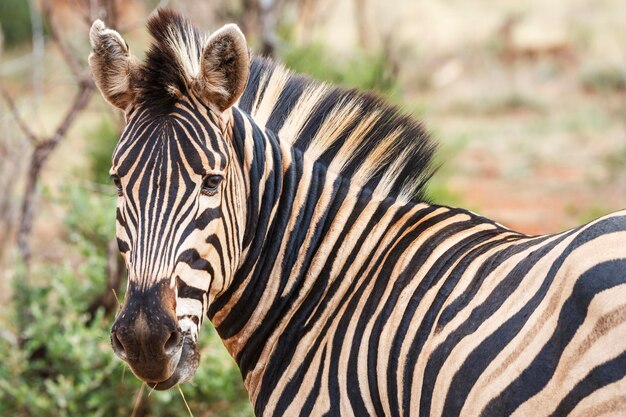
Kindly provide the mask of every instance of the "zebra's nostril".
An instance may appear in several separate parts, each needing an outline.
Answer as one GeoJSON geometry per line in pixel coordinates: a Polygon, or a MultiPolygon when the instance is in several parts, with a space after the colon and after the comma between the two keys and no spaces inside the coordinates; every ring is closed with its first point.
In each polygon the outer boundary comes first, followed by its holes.
{"type": "Polygon", "coordinates": [[[128,359],[123,345],[118,336],[116,332],[112,332],[111,335],[111,341],[113,349],[116,355],[122,359],[124,360],[128,359]]]}
{"type": "Polygon", "coordinates": [[[171,332],[169,337],[167,341],[165,342],[164,347],[164,353],[169,356],[174,353],[180,348],[182,340],[182,332],[178,330],[171,332]]]}

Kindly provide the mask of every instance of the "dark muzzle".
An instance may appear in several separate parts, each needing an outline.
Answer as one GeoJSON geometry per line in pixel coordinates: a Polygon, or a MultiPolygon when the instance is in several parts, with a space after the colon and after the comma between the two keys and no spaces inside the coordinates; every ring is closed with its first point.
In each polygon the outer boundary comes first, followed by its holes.
{"type": "Polygon", "coordinates": [[[183,335],[177,325],[175,313],[175,295],[164,282],[147,289],[137,289],[131,284],[122,309],[112,328],[111,341],[113,349],[117,356],[128,363],[135,374],[141,379],[149,383],[161,382],[169,378],[174,372],[180,358],[183,344],[183,335]]]}

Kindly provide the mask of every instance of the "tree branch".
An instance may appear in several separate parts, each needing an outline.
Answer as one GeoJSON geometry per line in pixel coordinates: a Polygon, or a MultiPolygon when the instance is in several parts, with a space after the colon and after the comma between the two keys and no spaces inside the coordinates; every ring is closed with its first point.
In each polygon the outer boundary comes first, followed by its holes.
{"type": "MultiPolygon", "coordinates": [[[[52,16],[52,8],[49,0],[43,0],[43,14],[49,24],[49,30],[53,41],[60,51],[78,85],[78,90],[70,107],[52,135],[47,138],[41,138],[34,134],[17,112],[13,101],[6,91],[2,90],[3,97],[16,116],[19,125],[28,139],[34,147],[26,177],[24,192],[21,203],[19,224],[16,238],[18,249],[26,270],[26,279],[28,279],[31,255],[30,236],[32,231],[37,203],[37,187],[42,169],[52,153],[63,139],[81,111],[86,107],[95,88],[95,84],[92,80],[86,67],[70,49],[60,34],[52,16]]],[[[102,0],[100,7],[104,8],[116,18],[117,14],[110,12],[115,8],[112,0],[102,0]]],[[[95,15],[94,11],[90,10],[90,15],[95,15]]]]}
{"type": "Polygon", "coordinates": [[[119,311],[121,307],[117,298],[117,293],[120,289],[125,271],[125,265],[123,259],[120,255],[117,245],[117,241],[115,238],[108,242],[106,251],[107,263],[106,267],[107,281],[105,289],[89,306],[87,310],[89,321],[93,319],[100,308],[104,308],[105,315],[110,315],[111,313],[119,311]]]}
{"type": "Polygon", "coordinates": [[[36,146],[39,141],[39,139],[35,133],[30,129],[21,116],[16,106],[14,101],[8,92],[4,87],[0,86],[0,93],[9,108],[15,119],[18,126],[23,133],[32,145],[36,146]]]}
{"type": "Polygon", "coordinates": [[[42,3],[42,9],[44,17],[49,24],[48,26],[50,35],[54,43],[58,48],[63,58],[68,65],[76,81],[80,83],[85,79],[85,73],[84,68],[77,57],[59,34],[58,29],[52,18],[52,7],[49,0],[44,0],[42,3]]]}
{"type": "Polygon", "coordinates": [[[56,146],[63,138],[74,121],[80,111],[84,109],[88,103],[91,96],[94,90],[95,86],[92,80],[90,78],[81,80],[79,91],[76,95],[71,107],[53,135],[49,140],[51,142],[51,146],[56,146]]]}

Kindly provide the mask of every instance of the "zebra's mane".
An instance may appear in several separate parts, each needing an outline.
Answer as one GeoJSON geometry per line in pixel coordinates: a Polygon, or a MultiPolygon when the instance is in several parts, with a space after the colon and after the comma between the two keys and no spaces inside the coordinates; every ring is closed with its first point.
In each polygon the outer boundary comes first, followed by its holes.
{"type": "MultiPolygon", "coordinates": [[[[237,107],[251,115],[255,122],[278,134],[279,138],[304,152],[307,157],[325,164],[329,169],[365,187],[405,201],[424,201],[424,186],[432,174],[431,162],[435,147],[420,123],[374,95],[329,85],[292,72],[270,60],[254,57],[251,64],[250,78],[237,107]]],[[[208,39],[179,14],[169,9],[160,9],[149,19],[147,27],[154,40],[140,68],[140,75],[134,83],[139,101],[158,114],[167,114],[182,95],[186,94],[198,75],[202,50],[208,39]]]]}
{"type": "Polygon", "coordinates": [[[278,134],[280,139],[303,151],[305,155],[326,165],[330,169],[372,190],[377,189],[384,195],[391,195],[404,201],[425,201],[424,187],[433,172],[432,163],[435,145],[419,122],[373,94],[326,84],[295,73],[268,59],[253,57],[249,80],[238,107],[251,115],[255,122],[278,134]]]}
{"type": "Polygon", "coordinates": [[[139,74],[133,84],[139,102],[155,114],[160,115],[169,113],[181,96],[188,93],[195,79],[199,76],[201,55],[209,37],[200,32],[185,18],[180,14],[170,9],[159,9],[148,19],[147,28],[153,40],[146,54],[146,58],[139,68],[139,74]]]}

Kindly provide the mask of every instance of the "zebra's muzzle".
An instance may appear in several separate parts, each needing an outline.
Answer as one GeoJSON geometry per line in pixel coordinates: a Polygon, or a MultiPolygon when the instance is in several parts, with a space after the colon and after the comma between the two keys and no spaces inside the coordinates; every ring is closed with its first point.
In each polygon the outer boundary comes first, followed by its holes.
{"type": "Polygon", "coordinates": [[[161,390],[165,390],[170,388],[177,384],[185,382],[192,378],[199,364],[200,356],[196,344],[191,337],[186,337],[183,333],[176,343],[177,336],[172,335],[168,341],[164,344],[164,354],[152,357],[140,356],[129,356],[123,348],[123,344],[119,341],[119,337],[116,333],[112,333],[112,343],[113,349],[118,356],[126,362],[137,377],[147,383],[152,389],[161,390]]]}
{"type": "Polygon", "coordinates": [[[131,286],[122,310],[113,325],[111,333],[111,345],[116,355],[126,362],[137,377],[156,389],[162,390],[186,381],[192,377],[199,363],[199,355],[195,339],[181,329],[174,311],[175,302],[170,289],[165,285],[161,284],[148,289],[138,291],[131,286]]]}
{"type": "Polygon", "coordinates": [[[168,379],[156,383],[148,381],[145,382],[153,389],[160,390],[166,390],[178,384],[186,382],[192,378],[199,364],[200,356],[195,343],[189,338],[185,338],[183,344],[178,362],[172,375],[168,379]]]}

